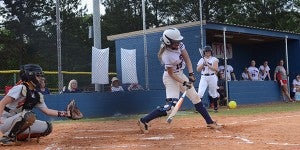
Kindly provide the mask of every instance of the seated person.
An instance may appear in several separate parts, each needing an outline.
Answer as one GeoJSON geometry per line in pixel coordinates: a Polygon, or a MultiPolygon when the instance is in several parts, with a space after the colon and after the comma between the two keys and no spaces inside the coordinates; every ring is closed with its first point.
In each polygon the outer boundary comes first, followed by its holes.
{"type": "Polygon", "coordinates": [[[259,68],[259,72],[261,79],[262,80],[264,80],[262,81],[269,79],[267,80],[271,80],[270,74],[269,70],[270,72],[270,67],[268,65],[268,61],[264,61],[263,66],[262,64],[259,68]]]}
{"type": "Polygon", "coordinates": [[[242,76],[241,80],[246,80],[244,81],[250,80],[249,77],[249,75],[248,68],[244,68],[244,71],[242,72],[242,76]]]}
{"type": "Polygon", "coordinates": [[[123,87],[121,86],[119,81],[117,77],[113,77],[111,81],[112,82],[111,85],[111,92],[124,91],[123,87]]]}
{"type": "Polygon", "coordinates": [[[300,92],[300,74],[298,74],[294,80],[293,78],[292,87],[293,87],[292,92],[292,96],[291,96],[295,101],[295,96],[296,92],[300,92]]]}
{"type": "MultiPolygon", "coordinates": [[[[232,66],[227,64],[226,71],[227,81],[233,81],[231,80],[236,81],[237,80],[232,66]]],[[[224,72],[225,72],[225,67],[226,66],[222,65],[218,67],[218,71],[221,72],[225,73],[224,72]]],[[[225,74],[224,75],[223,73],[224,78],[225,80],[225,74]]]]}
{"type": "Polygon", "coordinates": [[[78,84],[77,80],[73,79],[71,80],[70,81],[68,85],[68,88],[63,90],[63,93],[79,93],[82,91],[78,88],[78,84]]]}
{"type": "Polygon", "coordinates": [[[133,83],[129,85],[131,86],[128,87],[128,91],[135,91],[140,90],[144,90],[144,88],[140,85],[137,83],[133,83]]]}
{"type": "Polygon", "coordinates": [[[45,83],[45,79],[43,76],[40,81],[40,89],[39,87],[38,92],[42,93],[43,95],[50,94],[50,92],[48,88],[47,88],[45,83]]]}
{"type": "Polygon", "coordinates": [[[261,81],[261,78],[259,73],[259,69],[255,66],[256,64],[255,60],[251,60],[251,63],[249,67],[248,68],[249,76],[249,80],[254,81],[261,81]]]}

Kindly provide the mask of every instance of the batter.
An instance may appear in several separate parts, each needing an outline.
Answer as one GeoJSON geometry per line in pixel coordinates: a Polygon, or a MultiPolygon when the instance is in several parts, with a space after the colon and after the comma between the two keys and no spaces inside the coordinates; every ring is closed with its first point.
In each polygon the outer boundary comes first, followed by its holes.
{"type": "Polygon", "coordinates": [[[196,89],[192,86],[195,79],[191,62],[185,46],[182,41],[183,37],[181,35],[180,31],[176,28],[169,28],[163,32],[162,43],[161,48],[158,54],[158,58],[165,67],[165,70],[163,74],[163,82],[165,86],[166,90],[166,104],[163,106],[159,106],[151,112],[142,118],[139,119],[138,124],[140,128],[143,133],[149,133],[148,128],[149,128],[148,124],[150,121],[159,117],[166,116],[174,107],[179,99],[179,93],[188,90],[186,95],[191,101],[195,106],[196,110],[202,115],[206,122],[208,127],[213,129],[217,129],[221,127],[214,121],[211,118],[205,107],[203,105],[200,98],[197,94],[196,89]],[[183,72],[183,68],[184,70],[186,66],[189,72],[189,78],[183,72]]]}

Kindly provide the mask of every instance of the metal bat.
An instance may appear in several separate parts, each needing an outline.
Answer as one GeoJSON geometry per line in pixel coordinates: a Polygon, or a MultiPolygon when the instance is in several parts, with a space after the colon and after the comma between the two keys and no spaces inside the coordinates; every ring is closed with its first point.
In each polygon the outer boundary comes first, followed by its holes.
{"type": "Polygon", "coordinates": [[[166,121],[170,124],[171,123],[174,116],[175,116],[182,104],[185,96],[186,96],[186,92],[188,91],[184,91],[184,92],[181,97],[178,101],[173,109],[169,115],[166,121]]]}
{"type": "Polygon", "coordinates": [[[201,48],[199,48],[199,51],[202,58],[203,56],[203,49],[201,48]]]}

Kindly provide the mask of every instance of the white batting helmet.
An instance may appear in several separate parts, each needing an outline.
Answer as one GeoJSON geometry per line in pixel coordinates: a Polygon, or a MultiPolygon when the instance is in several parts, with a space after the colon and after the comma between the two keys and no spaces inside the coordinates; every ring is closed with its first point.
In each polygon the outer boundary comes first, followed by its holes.
{"type": "Polygon", "coordinates": [[[180,31],[176,28],[168,28],[170,29],[166,29],[163,33],[163,38],[162,36],[163,42],[167,45],[171,45],[174,40],[174,42],[177,41],[182,41],[183,37],[181,35],[180,31]]]}

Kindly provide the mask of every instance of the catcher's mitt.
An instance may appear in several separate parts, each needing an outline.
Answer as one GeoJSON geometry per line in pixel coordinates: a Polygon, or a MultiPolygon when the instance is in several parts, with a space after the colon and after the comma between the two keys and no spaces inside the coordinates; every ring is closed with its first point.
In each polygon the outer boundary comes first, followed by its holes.
{"type": "Polygon", "coordinates": [[[83,117],[83,115],[79,109],[76,105],[75,100],[71,100],[69,104],[67,106],[67,110],[65,111],[69,112],[70,110],[70,116],[67,118],[75,120],[82,119],[83,117]]]}

